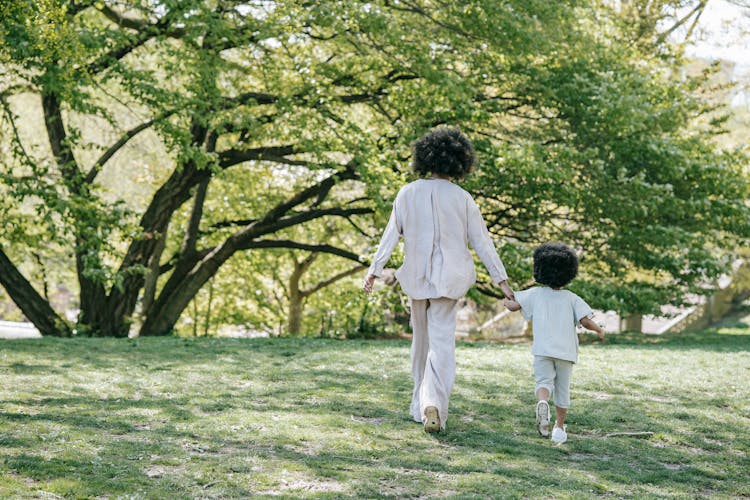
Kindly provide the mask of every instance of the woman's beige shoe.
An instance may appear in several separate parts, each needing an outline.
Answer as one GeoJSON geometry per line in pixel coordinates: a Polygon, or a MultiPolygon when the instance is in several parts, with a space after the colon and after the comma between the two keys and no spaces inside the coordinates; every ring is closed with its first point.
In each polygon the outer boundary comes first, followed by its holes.
{"type": "Polygon", "coordinates": [[[425,415],[424,428],[425,432],[431,433],[435,433],[440,431],[440,422],[438,410],[435,406],[430,406],[425,409],[425,415]]]}

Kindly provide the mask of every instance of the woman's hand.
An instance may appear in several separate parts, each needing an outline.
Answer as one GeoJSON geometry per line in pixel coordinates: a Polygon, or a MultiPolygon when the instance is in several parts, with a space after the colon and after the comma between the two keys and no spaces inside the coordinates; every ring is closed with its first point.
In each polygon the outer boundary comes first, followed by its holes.
{"type": "Polygon", "coordinates": [[[370,295],[372,291],[374,282],[376,278],[377,277],[371,274],[368,274],[365,278],[363,282],[363,290],[366,295],[370,295]]]}
{"type": "Polygon", "coordinates": [[[506,299],[514,301],[515,299],[514,293],[512,289],[509,285],[507,281],[508,280],[504,280],[498,284],[503,293],[506,299]]]}

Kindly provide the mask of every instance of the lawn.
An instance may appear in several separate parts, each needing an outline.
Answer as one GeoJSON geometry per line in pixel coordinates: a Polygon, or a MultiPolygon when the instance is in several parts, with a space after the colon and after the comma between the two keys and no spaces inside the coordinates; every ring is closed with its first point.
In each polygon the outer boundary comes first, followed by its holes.
{"type": "Polygon", "coordinates": [[[603,344],[583,343],[572,389],[573,401],[568,420],[569,442],[557,447],[539,437],[534,429],[531,362],[528,344],[459,343],[457,354],[459,366],[447,432],[428,436],[407,414],[411,388],[407,341],[342,341],[315,339],[208,339],[152,338],[136,340],[86,339],[13,340],[0,342],[0,497],[223,498],[279,495],[296,498],[359,497],[434,497],[677,498],[750,496],[750,407],[746,388],[750,373],[749,315],[717,329],[675,336],[618,335],[603,344]]]}

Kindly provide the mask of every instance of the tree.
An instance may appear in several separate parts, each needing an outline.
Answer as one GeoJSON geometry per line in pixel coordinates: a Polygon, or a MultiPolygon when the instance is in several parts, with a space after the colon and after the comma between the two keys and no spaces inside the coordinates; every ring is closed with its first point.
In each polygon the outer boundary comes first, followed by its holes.
{"type": "MultiPolygon", "coordinates": [[[[330,204],[332,190],[352,180],[394,176],[376,163],[396,165],[394,124],[412,131],[440,121],[428,107],[414,108],[414,95],[450,106],[474,97],[459,75],[445,72],[453,52],[432,42],[467,36],[437,21],[430,22],[427,38],[412,36],[428,17],[419,7],[330,2],[297,3],[187,2],[160,4],[133,1],[125,11],[105,2],[28,1],[3,5],[2,64],[18,74],[15,82],[2,90],[5,120],[15,129],[20,121],[13,97],[21,91],[39,95],[50,153],[28,151],[18,133],[12,139],[15,167],[5,171],[6,190],[20,202],[31,203],[46,225],[47,239],[72,248],[80,294],[78,329],[98,335],[126,336],[140,296],[143,303],[141,335],[167,333],[198,290],[235,252],[276,246],[329,252],[353,259],[354,253],[321,245],[267,238],[283,229],[323,217],[348,217],[372,212],[361,203],[330,204]],[[294,189],[265,197],[263,208],[240,220],[225,221],[234,230],[222,240],[202,247],[201,228],[204,204],[213,179],[232,168],[268,162],[305,171],[294,179],[294,189]],[[151,128],[159,133],[170,151],[175,166],[144,207],[130,207],[121,200],[107,200],[97,179],[126,145],[151,128]],[[83,123],[96,117],[120,138],[108,145],[95,144],[98,137],[84,137],[83,123]],[[160,261],[171,230],[180,222],[186,225],[180,251],[167,264],[160,261]],[[122,104],[145,118],[128,124],[114,110],[122,104]],[[186,222],[174,220],[178,210],[191,199],[193,208],[186,222]],[[86,165],[82,160],[88,148],[99,149],[99,155],[86,165]]],[[[25,293],[33,288],[28,281],[20,284],[3,273],[3,287],[46,334],[67,333],[59,316],[51,322],[42,295],[25,293]]]]}
{"type": "Polygon", "coordinates": [[[431,126],[447,123],[463,126],[476,141],[483,159],[478,175],[466,185],[486,202],[496,234],[509,238],[503,256],[519,271],[529,242],[559,234],[598,243],[606,235],[608,244],[588,256],[600,276],[614,276],[634,261],[645,270],[636,245],[617,235],[643,229],[618,206],[588,200],[585,186],[616,180],[619,200],[631,200],[634,193],[649,210],[669,210],[660,227],[679,221],[699,205],[698,194],[678,203],[662,204],[670,184],[681,193],[704,178],[703,194],[716,201],[707,209],[715,230],[699,232],[699,218],[692,217],[667,247],[649,239],[653,249],[675,254],[664,272],[682,276],[678,284],[691,284],[721,267],[706,247],[715,235],[744,234],[738,220],[746,216],[746,185],[737,172],[739,157],[715,155],[701,133],[683,139],[685,118],[694,118],[702,105],[691,97],[689,85],[674,83],[660,75],[669,54],[652,57],[626,40],[615,15],[593,2],[445,2],[414,0],[362,2],[133,1],[126,5],[104,1],[21,0],[1,6],[0,65],[12,75],[0,90],[3,118],[10,126],[2,138],[11,151],[3,168],[4,194],[14,202],[2,205],[4,216],[19,223],[0,232],[1,284],[26,315],[46,334],[68,334],[71,330],[19,269],[24,245],[52,245],[67,250],[76,270],[81,312],[75,329],[95,335],[125,336],[136,313],[141,315],[140,335],[167,334],[198,291],[239,252],[282,248],[333,255],[360,264],[367,242],[347,248],[298,238],[312,234],[295,230],[326,219],[363,217],[376,210],[379,221],[395,188],[403,182],[408,143],[431,126]],[[165,152],[156,167],[160,174],[140,204],[110,191],[101,179],[134,144],[156,136],[165,152]],[[35,110],[21,106],[21,98],[35,96],[42,114],[45,144],[31,142],[23,126],[35,110]],[[222,213],[206,209],[247,176],[252,192],[222,213]],[[671,165],[654,179],[637,168],[654,148],[671,165]],[[654,121],[638,115],[636,107],[646,105],[659,113],[654,121]],[[648,127],[660,127],[659,141],[647,140],[648,127]],[[596,230],[586,234],[583,224],[593,221],[596,230]]]}
{"type": "MultiPolygon", "coordinates": [[[[742,151],[722,151],[714,138],[724,132],[725,114],[704,97],[707,90],[707,73],[685,78],[679,48],[668,45],[664,35],[693,16],[699,16],[705,2],[698,2],[687,17],[682,17],[664,31],[658,31],[656,25],[665,21],[667,2],[634,2],[627,4],[639,13],[641,29],[618,31],[625,44],[604,46],[591,45],[555,56],[555,60],[523,71],[529,78],[526,93],[543,115],[528,107],[524,117],[538,122],[533,141],[525,144],[495,145],[494,158],[503,158],[484,169],[469,187],[481,197],[490,214],[492,231],[511,242],[505,248],[521,276],[531,276],[530,250],[543,240],[560,239],[575,244],[582,253],[582,278],[576,284],[597,307],[627,313],[657,313],[661,304],[681,302],[688,292],[707,293],[713,280],[728,270],[731,254],[739,243],[748,239],[748,196],[747,158],[742,151]]],[[[621,16],[632,16],[631,10],[610,12],[611,27],[602,15],[600,29],[616,31],[624,26],[621,16]]]]}

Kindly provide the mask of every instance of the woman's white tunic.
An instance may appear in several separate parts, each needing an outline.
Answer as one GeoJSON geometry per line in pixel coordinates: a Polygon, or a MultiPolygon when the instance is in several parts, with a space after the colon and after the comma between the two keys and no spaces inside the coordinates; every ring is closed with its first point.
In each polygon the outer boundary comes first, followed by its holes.
{"type": "Polygon", "coordinates": [[[395,275],[405,293],[413,299],[424,299],[444,297],[456,299],[461,298],[475,282],[476,278],[473,259],[468,247],[470,245],[488,270],[493,281],[499,283],[507,279],[507,273],[496,251],[478,207],[469,193],[450,181],[442,179],[420,179],[402,187],[394,201],[392,212],[368,273],[379,277],[401,235],[404,239],[404,262],[395,275]]]}

